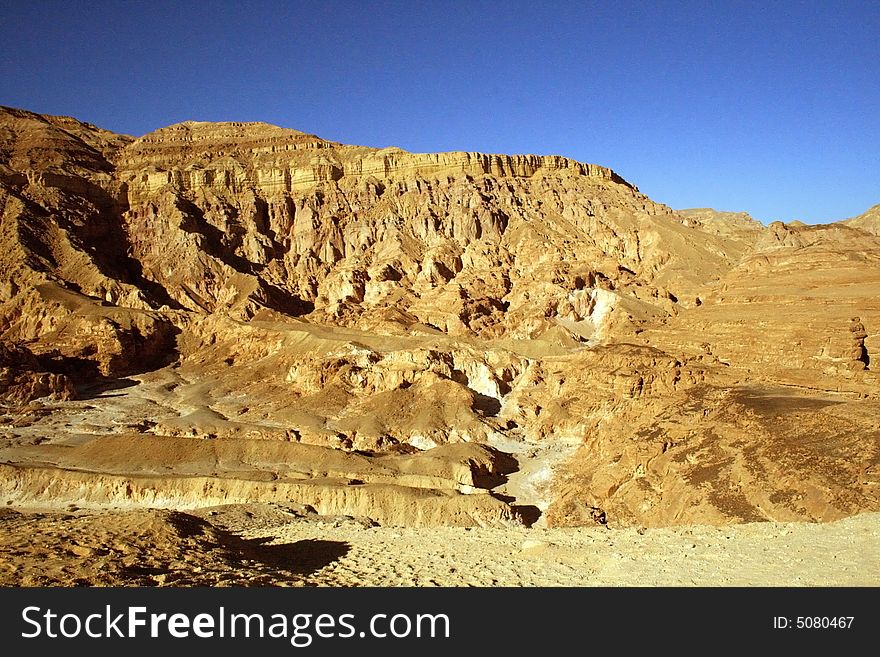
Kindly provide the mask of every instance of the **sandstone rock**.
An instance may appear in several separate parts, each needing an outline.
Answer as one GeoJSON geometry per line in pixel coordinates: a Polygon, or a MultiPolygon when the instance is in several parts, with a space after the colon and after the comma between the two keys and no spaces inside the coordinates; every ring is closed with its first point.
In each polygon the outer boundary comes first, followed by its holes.
{"type": "Polygon", "coordinates": [[[69,400],[75,398],[76,394],[71,379],[65,375],[46,371],[44,366],[23,346],[0,342],[0,401],[9,404],[25,404],[36,399],[47,397],[53,400],[69,400]]]}
{"type": "Polygon", "coordinates": [[[181,123],[135,139],[76,121],[2,107],[0,118],[0,335],[0,393],[11,408],[42,397],[70,400],[79,389],[95,403],[10,412],[3,486],[11,500],[68,503],[186,506],[252,499],[308,504],[324,513],[367,517],[386,524],[516,524],[535,509],[549,524],[657,525],[835,518],[880,506],[871,473],[877,472],[877,377],[872,359],[880,348],[880,248],[874,208],[861,217],[832,225],[760,224],[744,213],[672,209],[652,201],[610,169],[557,156],[456,153],[423,154],[345,145],[293,130],[256,123],[181,123]],[[88,446],[58,448],[73,426],[98,437],[88,446]],[[128,430],[139,438],[112,442],[128,430]]]}

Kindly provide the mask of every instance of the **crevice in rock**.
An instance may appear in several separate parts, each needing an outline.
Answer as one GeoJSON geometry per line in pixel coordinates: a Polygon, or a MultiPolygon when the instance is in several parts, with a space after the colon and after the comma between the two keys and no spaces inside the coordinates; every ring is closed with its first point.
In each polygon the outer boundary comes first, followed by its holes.
{"type": "Polygon", "coordinates": [[[852,346],[851,355],[854,361],[862,364],[864,370],[870,369],[870,357],[867,349],[865,345],[865,340],[868,334],[860,318],[855,317],[851,319],[850,329],[853,341],[852,346]]]}

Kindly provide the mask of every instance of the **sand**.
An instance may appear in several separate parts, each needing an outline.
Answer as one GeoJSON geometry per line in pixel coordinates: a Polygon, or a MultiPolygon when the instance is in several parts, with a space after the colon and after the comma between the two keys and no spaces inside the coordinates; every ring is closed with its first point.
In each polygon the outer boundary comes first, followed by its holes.
{"type": "Polygon", "coordinates": [[[371,522],[347,517],[328,518],[279,505],[235,505],[200,510],[192,515],[162,510],[44,513],[6,511],[0,519],[0,584],[5,586],[88,585],[189,586],[281,586],[484,587],[581,586],[877,586],[880,582],[880,513],[867,513],[831,523],[753,523],[722,527],[696,526],[657,529],[555,528],[413,528],[372,526],[371,522]]]}

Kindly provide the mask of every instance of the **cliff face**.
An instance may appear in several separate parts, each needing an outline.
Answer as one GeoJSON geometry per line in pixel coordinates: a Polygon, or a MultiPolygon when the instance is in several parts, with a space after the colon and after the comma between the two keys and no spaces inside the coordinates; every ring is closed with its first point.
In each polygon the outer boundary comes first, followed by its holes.
{"type": "Polygon", "coordinates": [[[247,319],[261,307],[298,315],[312,312],[322,321],[355,326],[374,321],[376,308],[392,306],[410,321],[462,335],[534,337],[555,326],[557,315],[578,324],[580,332],[593,330],[584,312],[598,290],[619,290],[625,297],[669,310],[669,295],[687,297],[699,279],[689,268],[724,269],[731,265],[722,240],[687,228],[672,211],[649,200],[609,169],[560,157],[486,155],[477,153],[410,154],[398,149],[373,149],[345,146],[300,133],[261,124],[184,124],[160,130],[129,144],[117,157],[117,178],[126,190],[127,211],[122,216],[134,255],[144,266],[145,277],[161,285],[181,308],[211,312],[219,309],[247,319]],[[543,287],[537,304],[529,292],[536,284],[543,287]]]}
{"type": "MultiPolygon", "coordinates": [[[[393,306],[406,323],[420,322],[459,335],[535,337],[567,321],[566,329],[586,339],[603,323],[591,315],[600,296],[605,310],[615,310],[622,300],[668,313],[678,298],[686,305],[697,286],[733,265],[726,240],[689,226],[668,208],[651,201],[607,168],[559,157],[485,155],[477,153],[410,154],[400,150],[344,146],[306,134],[263,124],[187,122],[132,140],[68,119],[49,119],[17,110],[5,111],[3,190],[11,259],[11,284],[44,278],[113,304],[149,311],[165,307],[204,313],[221,311],[246,320],[262,308],[355,326],[375,321],[375,309],[393,306]]],[[[33,338],[33,330],[19,324],[11,335],[33,338]]]]}
{"type": "MultiPolygon", "coordinates": [[[[481,443],[499,460],[466,486],[494,491],[558,524],[602,521],[648,525],[776,518],[829,519],[879,505],[873,474],[880,461],[868,407],[875,403],[880,243],[864,221],[823,227],[762,225],[746,215],[700,209],[677,212],[653,201],[609,169],[557,156],[421,153],[343,145],[301,132],[258,123],[181,123],[135,139],[69,119],[0,108],[0,395],[9,407],[52,399],[63,405],[23,419],[7,440],[16,445],[81,427],[98,436],[132,430],[144,439],[252,439],[307,443],[322,449],[384,453],[425,451],[440,473],[449,469],[447,443],[481,443]],[[787,457],[782,478],[774,434],[796,445],[801,425],[827,437],[822,453],[787,457]],[[124,390],[96,405],[64,400],[97,395],[110,388],[124,390]],[[842,433],[829,429],[845,407],[848,425],[842,433]],[[846,405],[826,404],[828,395],[842,395],[846,405]],[[765,423],[767,404],[782,410],[765,423]],[[823,399],[792,397],[795,388],[823,399]]],[[[361,512],[381,497],[381,518],[408,518],[383,491],[337,492],[347,481],[303,487],[318,508],[331,493],[361,512]]],[[[488,514],[505,521],[516,515],[483,495],[471,514],[437,474],[442,499],[431,524],[488,514]]],[[[166,505],[195,503],[191,490],[176,480],[163,485],[166,505]]],[[[107,476],[127,477],[123,458],[107,476]]],[[[63,468],[89,470],[92,456],[63,468]]],[[[63,489],[68,503],[81,484],[63,489]]],[[[15,499],[33,497],[22,483],[15,499]]],[[[317,470],[302,477],[323,481],[317,470]]]]}

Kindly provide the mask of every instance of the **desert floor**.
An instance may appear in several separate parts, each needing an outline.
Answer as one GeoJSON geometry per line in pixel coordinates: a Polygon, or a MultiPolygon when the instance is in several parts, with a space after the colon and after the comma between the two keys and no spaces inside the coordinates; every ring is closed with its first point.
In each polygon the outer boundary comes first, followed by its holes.
{"type": "Polygon", "coordinates": [[[557,528],[414,528],[380,527],[356,519],[320,517],[289,506],[260,504],[227,506],[184,512],[162,510],[91,511],[72,509],[65,513],[6,509],[0,517],[0,584],[7,586],[87,585],[136,586],[564,586],[880,586],[880,513],[867,513],[832,523],[758,523],[724,527],[696,526],[657,529],[557,528]]]}

